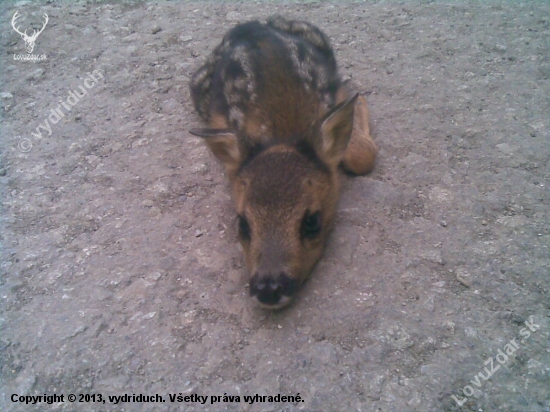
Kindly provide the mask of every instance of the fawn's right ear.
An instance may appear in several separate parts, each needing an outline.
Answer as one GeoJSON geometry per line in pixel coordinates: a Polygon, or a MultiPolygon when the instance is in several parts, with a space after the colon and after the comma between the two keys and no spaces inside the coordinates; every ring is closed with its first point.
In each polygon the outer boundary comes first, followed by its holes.
{"type": "Polygon", "coordinates": [[[224,165],[228,171],[232,171],[238,169],[242,158],[242,154],[239,147],[237,135],[230,130],[224,129],[216,129],[203,128],[190,130],[191,134],[204,138],[213,153],[224,165]]]}
{"type": "Polygon", "coordinates": [[[353,127],[355,104],[359,94],[357,94],[346,101],[341,103],[334,108],[326,116],[321,125],[321,132],[314,144],[318,152],[324,160],[336,168],[341,161],[347,148],[351,135],[353,127]]]}

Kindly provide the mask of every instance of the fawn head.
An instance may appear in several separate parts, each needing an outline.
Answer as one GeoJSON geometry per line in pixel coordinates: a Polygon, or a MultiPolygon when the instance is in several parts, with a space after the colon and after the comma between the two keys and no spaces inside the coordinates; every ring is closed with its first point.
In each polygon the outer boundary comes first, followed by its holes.
{"type": "Polygon", "coordinates": [[[279,308],[289,303],[300,285],[308,276],[321,256],[333,221],[339,194],[338,167],[346,150],[352,132],[355,101],[357,95],[335,107],[314,125],[308,136],[298,136],[283,143],[277,139],[274,144],[263,146],[230,130],[196,129],[190,132],[204,138],[212,151],[224,164],[231,182],[238,219],[238,231],[250,277],[249,294],[264,307],[279,308]]]}

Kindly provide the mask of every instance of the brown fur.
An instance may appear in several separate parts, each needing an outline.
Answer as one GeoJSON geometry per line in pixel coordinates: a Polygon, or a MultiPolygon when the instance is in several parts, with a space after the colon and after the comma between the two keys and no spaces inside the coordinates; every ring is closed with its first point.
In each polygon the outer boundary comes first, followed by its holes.
{"type": "Polygon", "coordinates": [[[321,256],[332,225],[339,195],[339,164],[350,173],[363,174],[372,170],[378,149],[370,137],[366,102],[364,97],[350,94],[337,76],[335,60],[327,38],[320,30],[308,23],[291,21],[276,17],[264,24],[253,22],[240,25],[231,30],[202,67],[193,75],[191,92],[196,109],[209,125],[210,129],[196,129],[191,132],[204,138],[212,151],[224,164],[231,183],[237,213],[239,217],[239,237],[245,253],[245,261],[251,276],[250,293],[262,304],[271,308],[281,307],[289,302],[298,287],[308,276],[321,256]]]}
{"type": "Polygon", "coordinates": [[[342,164],[345,170],[356,175],[363,175],[371,172],[374,167],[376,157],[378,153],[378,149],[370,134],[369,119],[369,114],[366,101],[363,96],[359,96],[355,105],[355,109],[352,134],[347,148],[342,161],[342,164]]]}

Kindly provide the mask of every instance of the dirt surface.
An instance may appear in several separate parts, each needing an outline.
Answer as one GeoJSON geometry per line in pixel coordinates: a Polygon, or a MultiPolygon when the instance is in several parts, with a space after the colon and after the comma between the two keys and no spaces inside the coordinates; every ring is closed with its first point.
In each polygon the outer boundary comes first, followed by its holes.
{"type": "Polygon", "coordinates": [[[550,411],[550,195],[550,4],[546,2],[461,2],[251,3],[110,3],[1,1],[1,75],[2,131],[0,177],[2,195],[1,328],[0,410],[5,411],[514,411],[550,411]],[[238,22],[277,14],[314,22],[330,36],[343,78],[350,78],[369,101],[374,136],[381,150],[376,170],[367,177],[346,177],[337,222],[325,255],[291,307],[278,313],[256,309],[250,302],[228,186],[221,166],[189,129],[202,126],[189,99],[188,78],[230,27],[238,22]],[[50,21],[37,40],[34,53],[48,56],[44,61],[15,61],[13,55],[25,54],[25,43],[9,24],[16,9],[21,12],[21,27],[39,26],[45,11],[50,21]],[[109,403],[108,395],[161,394],[164,403],[109,403]],[[244,395],[300,395],[300,402],[245,403],[244,395]],[[65,402],[25,405],[11,396],[64,394],[65,402]],[[67,104],[71,91],[79,89],[96,69],[102,75],[73,107],[67,104]],[[102,394],[106,402],[68,403],[67,394],[102,394]],[[168,394],[210,396],[205,404],[171,401],[168,394]],[[61,107],[63,119],[51,114],[63,102],[70,110],[61,107]],[[51,117],[51,133],[38,127],[51,117]],[[223,394],[241,397],[239,402],[224,401],[223,394]]]}

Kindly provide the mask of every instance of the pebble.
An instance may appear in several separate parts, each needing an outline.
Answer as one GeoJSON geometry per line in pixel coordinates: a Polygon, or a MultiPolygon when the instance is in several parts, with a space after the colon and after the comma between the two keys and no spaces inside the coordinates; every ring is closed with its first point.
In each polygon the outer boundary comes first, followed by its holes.
{"type": "Polygon", "coordinates": [[[485,226],[488,224],[487,220],[482,220],[481,224],[485,226]]]}
{"type": "Polygon", "coordinates": [[[156,312],[151,312],[147,314],[142,317],[142,319],[147,320],[154,318],[156,314],[156,312]]]}
{"type": "Polygon", "coordinates": [[[497,144],[495,147],[503,153],[503,154],[508,155],[512,155],[514,154],[516,150],[515,147],[514,147],[507,143],[500,143],[502,144],[497,144]]]}
{"type": "Polygon", "coordinates": [[[161,31],[162,31],[162,28],[161,27],[157,25],[158,26],[154,26],[152,30],[152,34],[156,34],[161,31]]]}
{"type": "Polygon", "coordinates": [[[459,275],[456,276],[456,277],[459,282],[460,283],[465,286],[467,287],[471,287],[471,282],[468,280],[459,275]]]}
{"type": "Polygon", "coordinates": [[[39,68],[29,73],[25,78],[25,79],[29,81],[36,80],[42,77],[44,73],[44,70],[39,68]]]}
{"type": "Polygon", "coordinates": [[[149,274],[146,278],[147,280],[151,282],[155,282],[159,280],[162,276],[161,273],[157,272],[156,272],[149,274]]]}
{"type": "Polygon", "coordinates": [[[193,165],[191,168],[191,173],[195,174],[204,175],[207,173],[208,173],[209,169],[208,165],[204,163],[200,163],[193,165]]]}
{"type": "Polygon", "coordinates": [[[150,207],[154,206],[154,202],[152,200],[148,199],[142,201],[142,206],[145,207],[150,207]]]}
{"type": "Polygon", "coordinates": [[[239,13],[235,11],[230,11],[232,12],[227,13],[226,18],[227,20],[232,21],[238,21],[241,17],[240,13],[239,13]]]}
{"type": "Polygon", "coordinates": [[[444,220],[443,220],[439,222],[440,226],[445,227],[447,227],[447,222],[444,220]]]}

